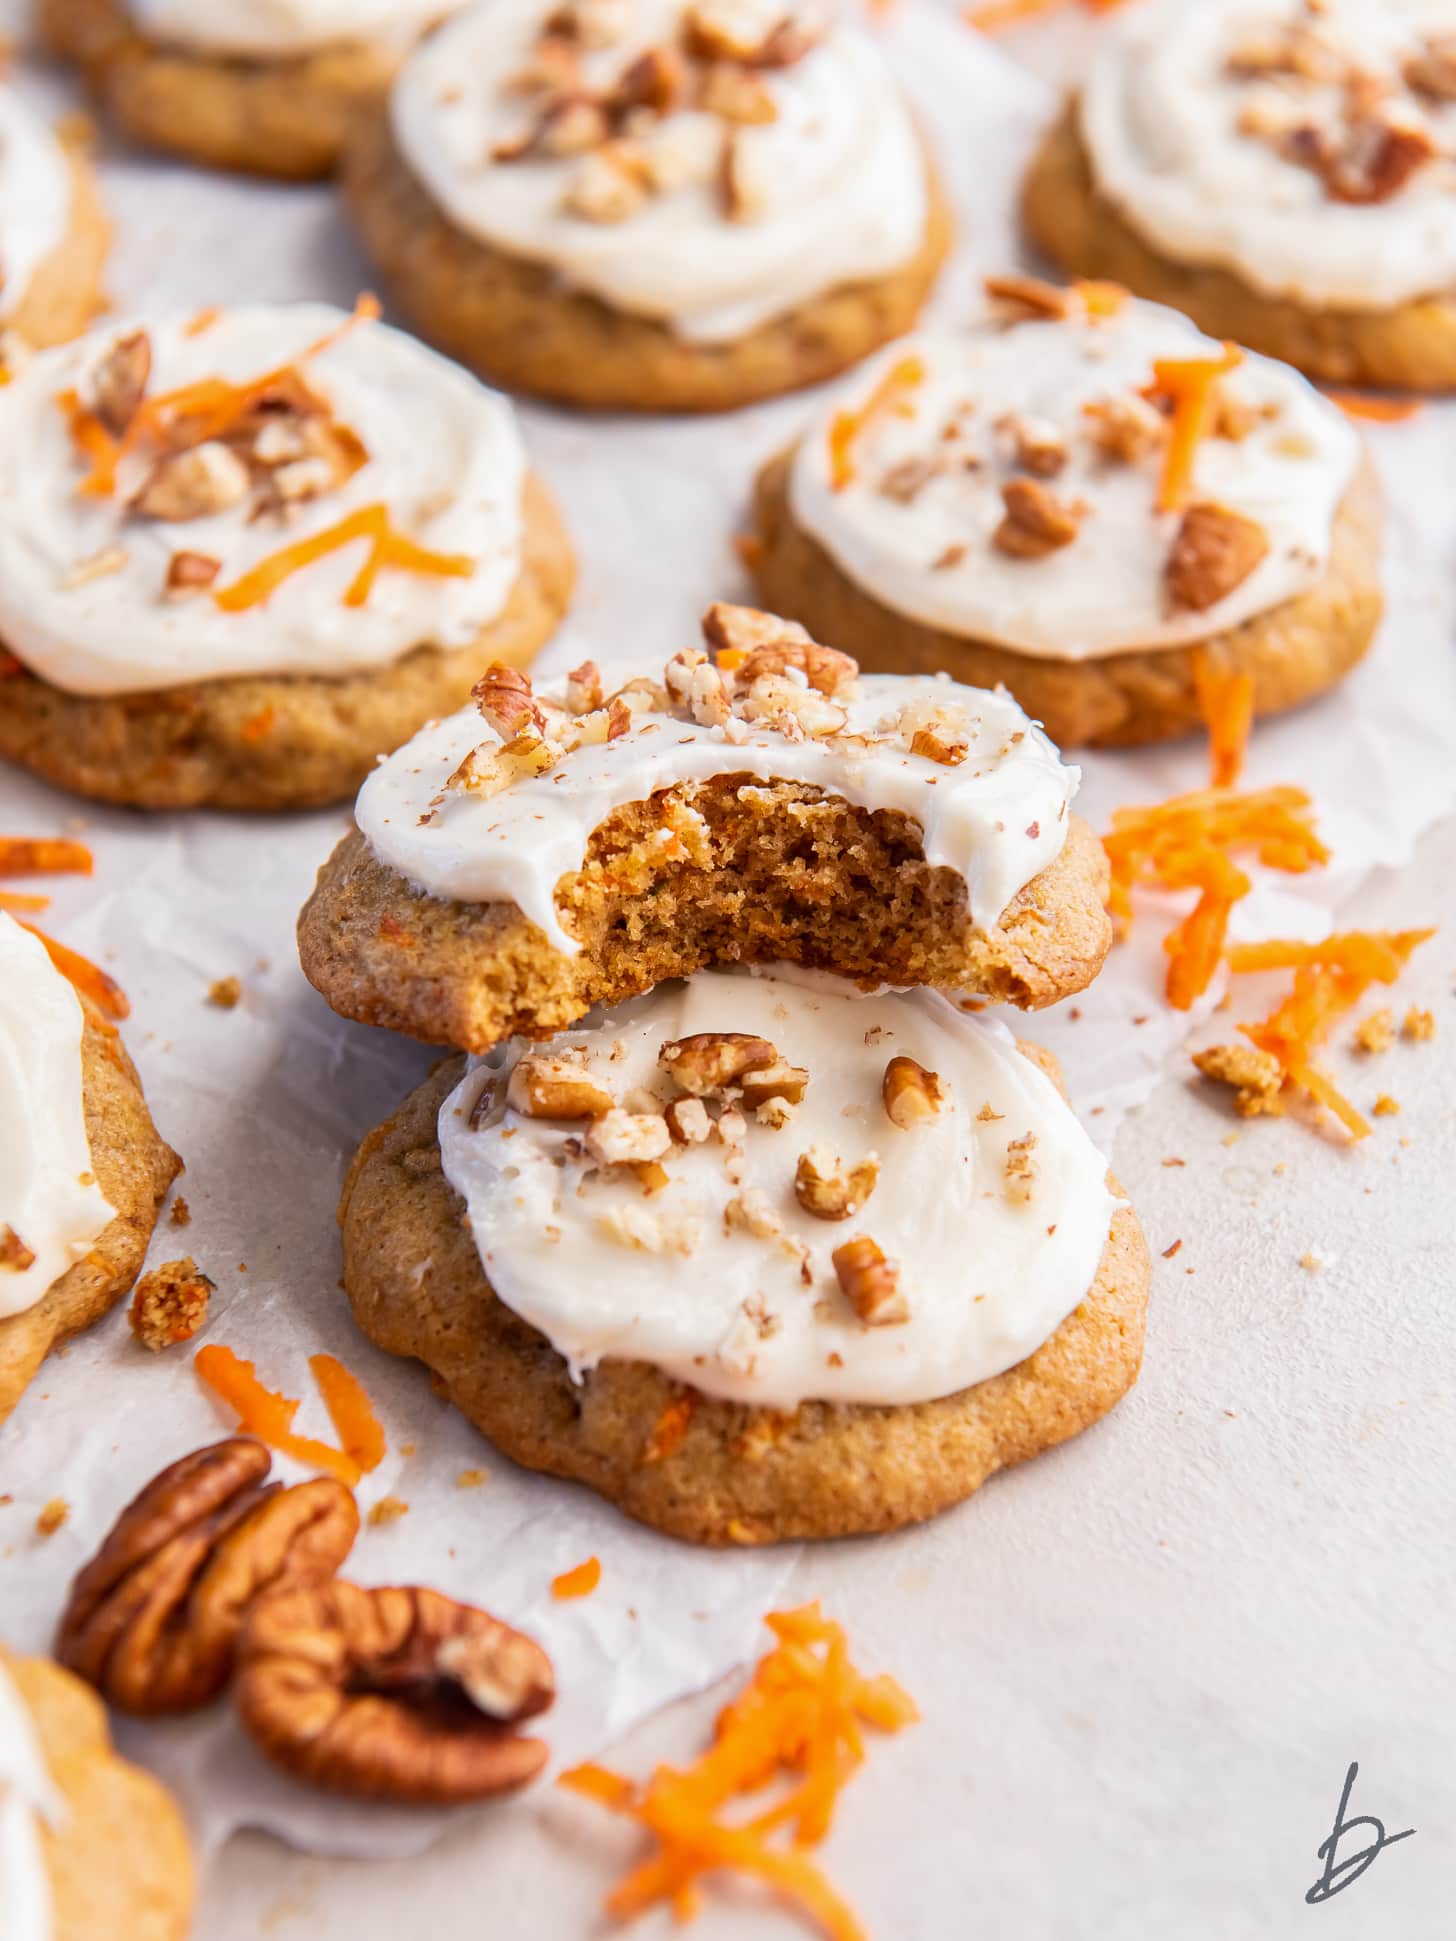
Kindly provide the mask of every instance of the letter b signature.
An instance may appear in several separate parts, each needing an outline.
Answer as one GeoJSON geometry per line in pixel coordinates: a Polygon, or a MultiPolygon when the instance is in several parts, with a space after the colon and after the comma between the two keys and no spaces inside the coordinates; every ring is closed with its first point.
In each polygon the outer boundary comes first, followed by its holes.
{"type": "Polygon", "coordinates": [[[1413,1835],[1414,1828],[1387,1835],[1383,1821],[1371,1815],[1360,1815],[1347,1819],[1346,1814],[1358,1769],[1358,1762],[1352,1762],[1347,1771],[1333,1830],[1316,1851],[1323,1864],[1323,1873],[1306,1892],[1305,1901],[1311,1905],[1320,1904],[1349,1887],[1364,1874],[1384,1849],[1413,1835]],[[1341,1841],[1362,1831],[1371,1837],[1357,1850],[1339,1858],[1341,1841]]]}

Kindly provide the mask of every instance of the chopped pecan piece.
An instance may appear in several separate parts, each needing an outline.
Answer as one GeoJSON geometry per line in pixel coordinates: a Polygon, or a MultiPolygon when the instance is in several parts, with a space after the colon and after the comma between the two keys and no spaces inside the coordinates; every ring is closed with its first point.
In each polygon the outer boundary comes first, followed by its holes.
{"type": "Polygon", "coordinates": [[[920,457],[914,456],[901,460],[887,470],[879,480],[876,488],[879,494],[898,504],[912,504],[926,485],[942,472],[942,461],[938,455],[920,457]]]}
{"type": "Polygon", "coordinates": [[[566,705],[571,715],[580,716],[595,711],[601,707],[604,696],[601,674],[596,662],[588,660],[569,672],[566,678],[566,705]]]}
{"type": "Polygon", "coordinates": [[[775,1064],[780,1056],[772,1042],[750,1034],[731,1032],[707,1032],[664,1043],[659,1054],[659,1063],[680,1088],[698,1098],[719,1097],[739,1085],[747,1074],[775,1064]]]}
{"type": "Polygon", "coordinates": [[[419,1587],[369,1588],[337,1581],[270,1597],[252,1610],[239,1643],[235,1700],[240,1721],[265,1755],[295,1778],[336,1793],[414,1803],[447,1805],[507,1792],[534,1778],[548,1757],[544,1743],[517,1735],[515,1726],[547,1709],[555,1696],[551,1662],[536,1643],[483,1611],[419,1587]]]}
{"type": "Polygon", "coordinates": [[[213,584],[221,571],[221,561],[214,557],[193,551],[182,550],[172,555],[168,567],[164,589],[166,597],[174,600],[188,597],[205,590],[213,584]]]}
{"type": "Polygon", "coordinates": [[[687,8],[683,22],[683,42],[690,57],[701,62],[733,62],[754,67],[787,67],[806,57],[822,36],[823,24],[802,8],[784,16],[765,29],[762,11],[739,0],[701,0],[687,8]]]}
{"type": "Polygon", "coordinates": [[[93,1561],[77,1576],[61,1621],[56,1648],[57,1658],[124,1711],[148,1715],[188,1710],[209,1702],[228,1680],[239,1626],[255,1600],[283,1587],[317,1584],[334,1575],[358,1534],[358,1512],[351,1493],[334,1479],[321,1478],[290,1488],[265,1483],[272,1459],[262,1444],[247,1438],[231,1438],[182,1458],[155,1477],[123,1511],[93,1561]]]}
{"type": "Polygon", "coordinates": [[[756,1111],[771,1099],[779,1098],[792,1105],[802,1103],[810,1076],[805,1068],[794,1067],[780,1057],[772,1065],[747,1072],[740,1082],[742,1103],[745,1108],[756,1111]]]}
{"type": "Polygon", "coordinates": [[[847,1219],[859,1211],[871,1196],[878,1181],[879,1157],[872,1153],[847,1170],[838,1156],[824,1146],[814,1146],[798,1156],[793,1188],[799,1205],[815,1218],[830,1221],[847,1219]]]}
{"type": "Polygon", "coordinates": [[[616,81],[610,100],[611,110],[623,114],[642,109],[651,114],[664,115],[670,112],[682,91],[685,75],[682,59],[675,49],[665,46],[656,46],[649,49],[628,64],[616,81]]]}
{"type": "Polygon", "coordinates": [[[1032,1197],[1038,1175],[1038,1167],[1034,1156],[1037,1140],[1033,1133],[1029,1133],[1008,1142],[1004,1170],[1006,1195],[1014,1202],[1027,1203],[1032,1197]]]}
{"type": "Polygon", "coordinates": [[[1256,522],[1217,504],[1204,502],[1189,506],[1183,516],[1164,571],[1168,596],[1172,608],[1202,612],[1217,604],[1244,582],[1269,553],[1269,542],[1263,528],[1256,522]]]}
{"type": "Polygon", "coordinates": [[[1434,139],[1429,130],[1371,115],[1348,124],[1342,141],[1318,143],[1314,161],[1331,199],[1352,204],[1380,204],[1397,195],[1412,175],[1438,152],[1434,139]]]}
{"type": "Polygon", "coordinates": [[[528,675],[504,663],[494,662],[470,692],[484,720],[494,728],[504,741],[509,741],[529,728],[541,729],[544,717],[534,698],[532,683],[528,675]]]}
{"type": "Polygon", "coordinates": [[[115,438],[124,437],[145,396],[151,373],[152,357],[150,338],[146,331],[138,330],[117,339],[93,371],[89,386],[91,408],[104,427],[115,438]]]}
{"type": "Polygon", "coordinates": [[[1411,91],[1430,102],[1441,104],[1456,102],[1456,35],[1447,34],[1429,37],[1419,52],[1407,58],[1402,69],[1403,78],[1411,91]]]}
{"type": "Polygon", "coordinates": [[[705,112],[736,125],[766,125],[778,120],[778,110],[772,94],[759,75],[742,66],[728,63],[716,63],[703,71],[697,104],[705,112]]]}
{"type": "Polygon", "coordinates": [[[1090,439],[1099,456],[1113,463],[1134,463],[1149,455],[1163,443],[1167,435],[1167,421],[1154,405],[1134,393],[1091,400],[1082,407],[1090,439]]]}
{"type": "Polygon", "coordinates": [[[664,1112],[664,1121],[674,1143],[685,1146],[705,1143],[711,1135],[713,1124],[702,1101],[692,1095],[669,1102],[664,1112]]]}
{"type": "Polygon", "coordinates": [[[1010,413],[998,420],[997,427],[1009,440],[1015,465],[1036,478],[1047,479],[1055,477],[1065,468],[1069,453],[1059,428],[1049,421],[1010,413]]]}
{"type": "Polygon", "coordinates": [[[1021,312],[1023,316],[1059,320],[1071,315],[1074,301],[1071,291],[1035,277],[1020,275],[988,276],[984,281],[985,295],[994,302],[1021,312]]]}
{"type": "Polygon", "coordinates": [[[203,1325],[214,1283],[198,1270],[191,1256],[163,1264],[143,1275],[136,1285],[128,1316],[133,1333],[143,1347],[156,1353],[191,1338],[203,1325]]]}
{"type": "Polygon", "coordinates": [[[247,465],[228,446],[214,439],[161,457],[133,501],[136,511],[161,521],[181,523],[222,513],[241,502],[248,494],[251,482],[247,465]]]}
{"type": "Polygon", "coordinates": [[[937,1073],[929,1071],[913,1059],[903,1055],[894,1057],[888,1062],[882,1081],[882,1098],[885,1111],[891,1122],[901,1129],[910,1130],[939,1115],[948,1099],[946,1086],[937,1073]]]}
{"type": "Polygon", "coordinates": [[[1007,482],[1001,489],[1005,515],[993,533],[992,542],[997,549],[1012,557],[1029,560],[1039,559],[1074,542],[1078,534],[1082,514],[1079,508],[1060,499],[1035,480],[1017,477],[1007,482]]]}
{"type": "Polygon", "coordinates": [[[631,22],[633,9],[630,0],[564,0],[549,15],[544,24],[545,36],[559,38],[586,48],[599,49],[615,45],[623,39],[631,22]]]}
{"type": "Polygon", "coordinates": [[[672,1145],[671,1133],[663,1116],[655,1113],[632,1113],[615,1107],[592,1122],[585,1139],[585,1148],[589,1157],[603,1165],[629,1164],[634,1165],[657,1161],[672,1145]]]}
{"type": "Polygon", "coordinates": [[[848,725],[847,711],[835,702],[782,674],[760,674],[748,684],[738,709],[744,720],[763,723],[792,739],[829,737],[840,732],[848,725]]]}
{"type": "Polygon", "coordinates": [[[610,224],[626,221],[646,203],[652,186],[639,156],[623,142],[609,142],[584,156],[563,201],[567,211],[593,223],[610,224]]]}
{"type": "Polygon", "coordinates": [[[585,94],[569,94],[550,99],[530,126],[520,134],[497,143],[491,152],[494,162],[511,162],[538,157],[562,158],[587,154],[601,146],[611,133],[608,111],[602,103],[585,94]]]}
{"type": "Polygon", "coordinates": [[[841,695],[859,678],[859,664],[848,655],[814,641],[800,625],[757,610],[715,602],[704,614],[701,630],[708,645],[741,685],[748,686],[765,675],[783,675],[791,670],[802,675],[810,687],[831,698],[841,695]]]}
{"type": "Polygon", "coordinates": [[[24,1272],[34,1264],[37,1255],[21,1238],[12,1226],[4,1224],[0,1226],[0,1271],[11,1272],[24,1272]]]}
{"type": "Polygon", "coordinates": [[[833,1251],[832,1260],[841,1289],[860,1320],[867,1325],[895,1325],[909,1320],[908,1302],[900,1286],[898,1266],[887,1259],[879,1245],[869,1236],[860,1234],[833,1251]]]}
{"type": "Polygon", "coordinates": [[[525,1117],[574,1121],[599,1118],[613,1109],[614,1099],[578,1061],[532,1050],[522,1055],[512,1070],[507,1088],[507,1105],[525,1117]]]}

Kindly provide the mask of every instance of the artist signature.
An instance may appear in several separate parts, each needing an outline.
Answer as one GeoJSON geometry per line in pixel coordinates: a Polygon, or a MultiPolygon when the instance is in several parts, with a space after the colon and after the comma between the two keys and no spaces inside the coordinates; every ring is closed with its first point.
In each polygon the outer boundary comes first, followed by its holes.
{"type": "Polygon", "coordinates": [[[1365,1873],[1384,1849],[1413,1836],[1414,1828],[1387,1835],[1384,1823],[1372,1815],[1346,1816],[1354,1783],[1359,1769],[1357,1762],[1352,1762],[1347,1771],[1332,1832],[1316,1850],[1324,1870],[1305,1895],[1306,1904],[1320,1904],[1349,1887],[1365,1873]],[[1346,1838],[1363,1832],[1370,1834],[1364,1844],[1341,1857],[1338,1850],[1346,1838]]]}

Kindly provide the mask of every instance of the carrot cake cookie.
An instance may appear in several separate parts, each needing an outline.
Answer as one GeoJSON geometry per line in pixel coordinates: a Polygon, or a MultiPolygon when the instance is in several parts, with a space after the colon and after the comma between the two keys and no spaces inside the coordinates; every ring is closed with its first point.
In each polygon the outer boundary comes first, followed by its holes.
{"type": "Polygon", "coordinates": [[[0,333],[0,366],[12,373],[24,350],[61,343],[86,330],[101,306],[101,278],[111,236],[84,141],[54,132],[12,87],[0,82],[0,333]]]}

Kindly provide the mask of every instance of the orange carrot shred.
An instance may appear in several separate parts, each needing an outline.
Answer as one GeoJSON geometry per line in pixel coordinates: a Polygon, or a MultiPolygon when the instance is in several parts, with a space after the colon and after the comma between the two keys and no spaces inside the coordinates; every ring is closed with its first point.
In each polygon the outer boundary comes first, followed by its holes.
{"type": "Polygon", "coordinates": [[[1235,344],[1225,343],[1220,358],[1166,359],[1154,360],[1152,382],[1146,389],[1146,396],[1172,403],[1173,415],[1157,503],[1159,511],[1175,510],[1184,505],[1190,492],[1197,449],[1209,426],[1214,388],[1218,381],[1242,361],[1243,353],[1235,344]]]}
{"type": "Polygon", "coordinates": [[[552,1596],[559,1600],[573,1599],[590,1595],[598,1586],[601,1576],[601,1560],[594,1556],[577,1566],[556,1576],[552,1581],[551,1588],[552,1596]]]}
{"type": "MultiPolygon", "coordinates": [[[[995,32],[1065,4],[1067,0],[981,0],[981,4],[971,5],[965,9],[962,17],[970,25],[983,32],[995,32]]],[[[1122,0],[1080,0],[1090,12],[1099,13],[1111,11],[1122,0]]]]}
{"type": "Polygon", "coordinates": [[[56,969],[108,1019],[125,1019],[130,1013],[130,1003],[119,984],[90,960],[30,924],[20,925],[41,942],[56,969]]]}
{"type": "Polygon", "coordinates": [[[1416,398],[1395,398],[1372,393],[1365,393],[1326,388],[1323,394],[1351,418],[1380,423],[1404,422],[1418,415],[1424,408],[1425,400],[1416,398]]]}
{"type": "Polygon", "coordinates": [[[664,1460],[671,1456],[682,1442],[697,1406],[699,1397],[695,1391],[689,1390],[668,1403],[659,1416],[649,1436],[642,1458],[644,1465],[664,1460]]]}
{"type": "Polygon", "coordinates": [[[242,1359],[223,1344],[208,1344],[198,1351],[194,1364],[199,1377],[237,1412],[240,1427],[274,1449],[333,1476],[352,1488],[360,1479],[359,1465],[351,1456],[324,1443],[293,1434],[292,1425],[300,1403],[268,1389],[258,1380],[253,1363],[242,1359]]]}
{"type": "Polygon", "coordinates": [[[1085,312],[1090,318],[1104,319],[1119,314],[1125,307],[1129,299],[1129,293],[1125,287],[1117,283],[1103,280],[1077,280],[1072,287],[1082,303],[1085,312]]]}
{"type": "Polygon", "coordinates": [[[641,1787],[595,1764],[563,1772],[557,1783],[639,1823],[655,1838],[656,1848],[621,1880],[605,1902],[609,1912],[624,1920],[666,1903],[681,1923],[698,1912],[700,1876],[723,1868],[757,1877],[806,1916],[829,1941],[865,1941],[865,1929],[803,1849],[824,1839],[844,1786],[865,1757],[862,1724],[893,1733],[919,1718],[913,1703],[891,1677],[865,1678],[853,1667],[843,1627],[824,1618],[816,1604],[766,1618],[778,1642],[760,1661],[745,1689],[720,1712],[709,1748],[686,1770],[661,1765],[641,1787]],[[724,1808],[778,1778],[789,1782],[778,1800],[744,1823],[725,1820],[724,1808]],[[781,1829],[791,1834],[788,1848],[770,1842],[781,1829]]]}
{"type": "Polygon", "coordinates": [[[123,448],[96,416],[83,405],[77,392],[71,388],[59,394],[55,401],[66,418],[69,435],[79,451],[89,462],[89,468],[78,489],[82,496],[108,498],[115,489],[117,465],[123,448]]]}
{"type": "Polygon", "coordinates": [[[269,703],[247,716],[241,724],[240,732],[244,740],[253,743],[266,739],[276,724],[277,718],[277,709],[269,703]]]}
{"type": "Polygon", "coordinates": [[[15,914],[39,914],[49,907],[51,900],[48,896],[0,890],[0,910],[15,914]]]}
{"type": "Polygon", "coordinates": [[[357,1377],[332,1355],[321,1353],[310,1357],[309,1366],[344,1452],[365,1474],[379,1467],[386,1451],[385,1433],[376,1415],[367,1393],[357,1377]]]}
{"type": "Polygon", "coordinates": [[[855,478],[853,454],[855,444],[874,421],[887,412],[909,413],[913,409],[904,394],[920,385],[926,376],[923,360],[915,356],[905,356],[886,370],[860,409],[837,412],[831,421],[828,438],[832,490],[844,490],[855,478]]]}
{"type": "Polygon", "coordinates": [[[92,853],[85,845],[67,838],[36,838],[0,837],[0,877],[25,876],[39,874],[92,874],[94,863],[92,853]]]}
{"type": "Polygon", "coordinates": [[[332,526],[287,545],[267,557],[230,586],[212,594],[215,602],[223,611],[238,612],[264,603],[293,574],[356,541],[369,540],[369,552],[342,599],[349,608],[364,605],[380,569],[389,567],[447,577],[470,577],[477,562],[466,556],[433,553],[393,529],[387,507],[381,502],[357,509],[332,526]]]}
{"type": "Polygon", "coordinates": [[[1229,672],[1215,668],[1201,649],[1194,649],[1193,668],[1196,693],[1210,736],[1211,782],[1215,788],[1233,787],[1242,773],[1253,716],[1254,684],[1252,674],[1229,672]]]}

